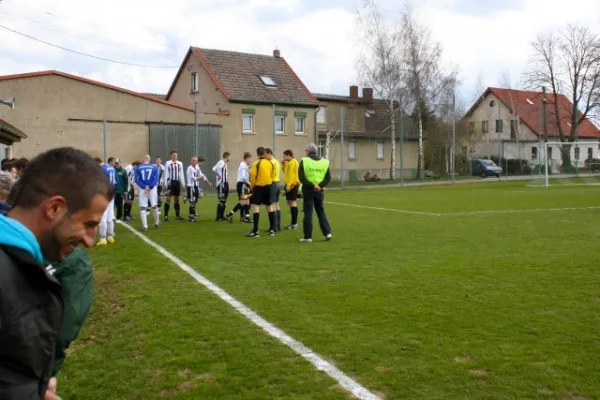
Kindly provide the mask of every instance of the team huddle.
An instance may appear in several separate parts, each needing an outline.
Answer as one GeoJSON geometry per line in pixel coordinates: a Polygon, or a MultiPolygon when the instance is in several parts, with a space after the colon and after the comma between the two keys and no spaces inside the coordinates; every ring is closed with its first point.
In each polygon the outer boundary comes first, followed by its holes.
{"type": "MultiPolygon", "coordinates": [[[[280,200],[282,189],[280,176],[283,170],[283,192],[291,213],[291,222],[283,229],[298,230],[298,198],[304,198],[304,236],[300,241],[312,243],[312,209],[317,213],[321,230],[327,241],[331,239],[331,229],[324,211],[323,190],[331,180],[328,160],[320,157],[314,144],[310,144],[306,149],[306,156],[299,163],[290,149],[283,152],[282,163],[275,158],[271,149],[260,147],[256,150],[257,160],[246,151],[238,168],[236,189],[239,202],[226,214],[229,191],[228,164],[230,160],[230,152],[224,152],[222,158],[213,168],[217,192],[216,221],[232,221],[238,211],[240,222],[253,224],[253,229],[246,237],[259,238],[260,207],[264,205],[268,214],[269,225],[266,231],[270,237],[282,230],[280,200]]],[[[137,187],[140,216],[143,231],[148,231],[148,215],[152,214],[155,228],[160,226],[160,196],[165,189],[164,222],[169,221],[170,208],[173,204],[176,220],[185,220],[181,215],[181,196],[184,195],[183,203],[189,203],[188,222],[196,222],[196,204],[204,197],[203,185],[213,186],[201,169],[205,160],[196,156],[191,157],[190,164],[184,172],[184,164],[178,160],[178,152],[174,149],[164,167],[159,156],[153,165],[148,154],[139,162],[123,167],[120,160],[112,157],[105,163],[100,159],[96,159],[110,183],[114,186],[116,195],[105,212],[99,227],[100,240],[97,245],[102,246],[115,242],[114,220],[132,221],[131,209],[137,187]]]]}

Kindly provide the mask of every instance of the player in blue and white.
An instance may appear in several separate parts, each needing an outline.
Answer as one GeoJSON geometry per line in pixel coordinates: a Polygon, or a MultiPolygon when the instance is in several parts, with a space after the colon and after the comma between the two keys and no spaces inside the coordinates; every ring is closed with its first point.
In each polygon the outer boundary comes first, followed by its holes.
{"type": "MultiPolygon", "coordinates": [[[[115,243],[114,221],[115,219],[114,206],[115,208],[114,197],[110,202],[105,212],[99,225],[99,230],[100,240],[95,246],[104,246],[110,243],[115,243]]],[[[115,161],[114,156],[107,159],[107,163],[103,163],[101,159],[97,158],[96,159],[110,183],[111,183],[115,189],[119,182],[117,172],[114,167],[115,161]]]]}
{"type": "Polygon", "coordinates": [[[147,210],[149,202],[153,210],[153,212],[155,227],[159,228],[158,194],[157,185],[158,187],[160,176],[160,172],[157,166],[149,163],[151,159],[149,155],[144,155],[142,162],[134,171],[134,180],[139,189],[138,195],[140,210],[140,215],[144,232],[147,231],[148,227],[147,222],[147,210]]]}

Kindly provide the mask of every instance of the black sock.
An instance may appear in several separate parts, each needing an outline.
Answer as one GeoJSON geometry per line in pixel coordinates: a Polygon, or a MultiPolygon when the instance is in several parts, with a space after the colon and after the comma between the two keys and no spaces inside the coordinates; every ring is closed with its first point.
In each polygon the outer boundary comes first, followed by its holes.
{"type": "Polygon", "coordinates": [[[178,218],[180,215],[180,205],[179,201],[176,201],[174,205],[175,213],[178,218]]]}
{"type": "Polygon", "coordinates": [[[259,221],[260,213],[254,213],[253,216],[253,220],[254,228],[253,232],[258,232],[259,221]]]}
{"type": "Polygon", "coordinates": [[[276,212],[276,226],[277,230],[281,230],[281,212],[282,211],[278,210],[276,212]]]}
{"type": "MultiPolygon", "coordinates": [[[[236,203],[236,205],[231,212],[233,214],[234,214],[243,207],[242,206],[239,202],[237,205],[236,203]]],[[[242,213],[241,213],[242,215],[244,214],[242,213]]]]}
{"type": "Polygon", "coordinates": [[[274,211],[268,213],[269,221],[270,227],[269,225],[269,230],[275,230],[276,218],[276,212],[274,211]]]}
{"type": "Polygon", "coordinates": [[[292,225],[296,225],[298,220],[298,207],[291,207],[292,223],[292,225]]]}
{"type": "Polygon", "coordinates": [[[190,218],[195,217],[195,205],[191,204],[190,203],[189,210],[189,216],[190,218]]]}
{"type": "Polygon", "coordinates": [[[170,203],[171,202],[167,201],[166,200],[164,209],[165,215],[165,217],[168,217],[169,212],[170,208],[170,203]]]}
{"type": "Polygon", "coordinates": [[[243,208],[244,217],[247,218],[251,217],[250,216],[250,205],[245,205],[243,208]]]}
{"type": "Polygon", "coordinates": [[[127,217],[131,217],[131,212],[132,204],[128,203],[127,202],[124,206],[124,216],[127,217]]]}

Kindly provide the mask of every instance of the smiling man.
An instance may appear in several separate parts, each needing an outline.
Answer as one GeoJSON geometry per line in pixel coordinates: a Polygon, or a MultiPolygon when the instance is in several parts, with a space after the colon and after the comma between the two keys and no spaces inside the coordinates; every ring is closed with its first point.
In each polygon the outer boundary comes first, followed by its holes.
{"type": "Polygon", "coordinates": [[[102,171],[90,156],[83,152],[72,148],[58,148],[46,152],[36,157],[29,163],[22,176],[14,185],[8,199],[11,209],[7,217],[0,217],[0,399],[58,399],[52,392],[55,382],[48,388],[52,374],[54,349],[63,320],[64,308],[60,283],[44,269],[44,259],[52,262],[60,261],[78,245],[92,246],[99,223],[114,194],[114,189],[102,171]]]}

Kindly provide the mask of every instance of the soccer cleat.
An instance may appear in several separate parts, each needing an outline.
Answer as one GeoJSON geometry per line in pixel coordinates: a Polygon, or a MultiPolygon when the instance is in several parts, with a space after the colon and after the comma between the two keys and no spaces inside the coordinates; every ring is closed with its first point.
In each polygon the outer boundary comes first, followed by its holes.
{"type": "Polygon", "coordinates": [[[186,197],[184,197],[183,202],[183,204],[186,204],[188,202],[188,198],[186,197]]]}
{"type": "Polygon", "coordinates": [[[113,244],[115,243],[115,239],[112,237],[108,237],[107,240],[108,243],[113,244]]]}
{"type": "Polygon", "coordinates": [[[298,224],[291,224],[287,226],[284,228],[287,230],[295,230],[299,228],[298,224]]]}
{"type": "Polygon", "coordinates": [[[225,219],[226,217],[226,219],[229,223],[233,223],[233,215],[230,211],[228,214],[227,212],[225,219]]]}
{"type": "Polygon", "coordinates": [[[255,232],[253,231],[246,235],[246,237],[252,238],[256,238],[260,237],[260,233],[259,232],[255,232]]]}
{"type": "Polygon", "coordinates": [[[155,228],[159,228],[159,224],[155,224],[155,228]]]}
{"type": "Polygon", "coordinates": [[[166,215],[165,214],[164,221],[167,222],[169,221],[169,217],[166,215]]]}
{"type": "Polygon", "coordinates": [[[128,216],[124,218],[124,221],[130,222],[134,220],[133,219],[131,216],[128,216]]]}
{"type": "Polygon", "coordinates": [[[269,236],[273,236],[271,237],[275,236],[275,230],[270,230],[269,232],[269,236]]]}
{"type": "Polygon", "coordinates": [[[108,243],[106,239],[101,239],[100,241],[96,243],[97,248],[99,246],[106,246],[108,243]]]}
{"type": "Polygon", "coordinates": [[[147,232],[148,230],[147,226],[146,228],[145,226],[142,230],[144,231],[142,232],[147,232]]]}
{"type": "Polygon", "coordinates": [[[196,221],[195,217],[190,215],[188,218],[188,221],[191,222],[196,222],[196,221]]]}
{"type": "Polygon", "coordinates": [[[300,239],[300,242],[308,243],[312,243],[312,238],[304,238],[300,239]]]}
{"type": "Polygon", "coordinates": [[[180,216],[176,216],[176,218],[174,219],[179,220],[184,220],[184,218],[180,216]]]}
{"type": "Polygon", "coordinates": [[[332,234],[330,233],[325,236],[326,241],[330,241],[332,238],[332,234]]]}

